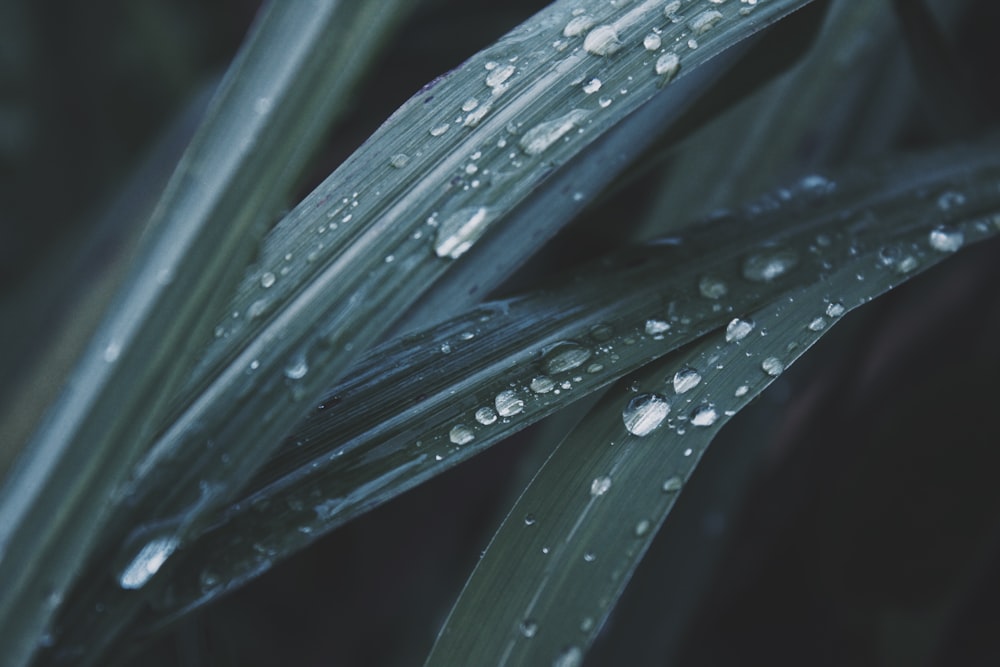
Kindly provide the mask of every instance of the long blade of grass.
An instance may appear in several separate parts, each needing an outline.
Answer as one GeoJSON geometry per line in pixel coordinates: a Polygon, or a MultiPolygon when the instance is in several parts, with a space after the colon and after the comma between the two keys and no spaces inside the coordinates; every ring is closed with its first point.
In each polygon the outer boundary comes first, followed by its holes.
{"type": "MultiPolygon", "coordinates": [[[[648,248],[637,255],[646,262],[633,267],[627,260],[545,294],[489,305],[427,331],[379,348],[330,394],[234,506],[177,561],[154,617],[171,620],[238,586],[344,522],[468,458],[510,434],[733,319],[812,284],[827,285],[829,272],[866,269],[877,255],[883,275],[864,289],[901,279],[927,253],[907,245],[951,215],[920,193],[965,193],[959,216],[980,218],[1000,206],[1000,196],[981,184],[997,173],[998,165],[989,152],[937,154],[832,182],[814,176],[803,181],[808,186],[763,216],[752,214],[692,231],[679,245],[648,248]],[[753,281],[743,277],[769,255],[776,262],[794,255],[798,265],[779,281],[753,281]],[[747,238],[753,238],[764,254],[745,255],[747,238]]],[[[979,223],[968,239],[995,232],[995,222],[979,223]]],[[[747,208],[759,211],[768,198],[747,208]]]]}
{"type": "MultiPolygon", "coordinates": [[[[579,664],[714,434],[726,421],[768,385],[842,315],[944,259],[961,246],[1000,233],[1000,217],[995,203],[984,209],[961,210],[967,202],[964,192],[946,190],[929,199],[911,195],[884,205],[870,206],[862,228],[842,222],[843,232],[851,237],[846,246],[818,259],[826,268],[820,280],[805,285],[785,283],[788,289],[770,304],[747,313],[727,327],[646,367],[611,392],[557,448],[507,517],[473,574],[438,638],[427,664],[579,664]],[[928,208],[953,220],[946,229],[928,215],[928,208]]],[[[995,188],[995,175],[979,174],[972,188],[983,193],[995,188]]],[[[815,237],[816,248],[838,245],[832,237],[815,237]]],[[[772,279],[783,281],[782,261],[775,260],[772,279]]],[[[781,248],[797,247],[791,238],[781,248]]]]}
{"type": "MultiPolygon", "coordinates": [[[[224,80],[205,121],[167,187],[151,223],[152,233],[131,277],[72,376],[66,392],[28,445],[0,491],[0,580],[6,582],[0,598],[0,641],[9,664],[22,664],[35,647],[44,627],[97,537],[113,491],[149,443],[173,396],[195,362],[199,342],[210,337],[212,315],[225,303],[255,248],[255,241],[280,207],[334,109],[340,106],[354,76],[359,72],[373,33],[342,31],[350,15],[374,13],[351,3],[325,2],[273,3],[264,10],[224,80]]],[[[364,20],[376,35],[389,20],[364,20]]]]}

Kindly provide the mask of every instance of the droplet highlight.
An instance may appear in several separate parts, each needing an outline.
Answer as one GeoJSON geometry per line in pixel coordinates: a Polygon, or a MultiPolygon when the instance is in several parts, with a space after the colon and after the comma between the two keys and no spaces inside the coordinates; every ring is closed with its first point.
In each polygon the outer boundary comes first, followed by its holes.
{"type": "Polygon", "coordinates": [[[666,398],[658,394],[646,393],[634,397],[628,401],[622,413],[622,417],[625,428],[629,433],[641,437],[648,435],[658,428],[666,418],[670,411],[670,406],[666,398]]]}

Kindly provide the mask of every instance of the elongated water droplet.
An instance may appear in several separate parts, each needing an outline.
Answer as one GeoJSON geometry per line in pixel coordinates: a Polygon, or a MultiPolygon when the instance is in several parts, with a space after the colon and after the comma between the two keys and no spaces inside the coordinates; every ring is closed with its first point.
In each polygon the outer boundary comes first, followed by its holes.
{"type": "Polygon", "coordinates": [[[517,394],[514,390],[509,389],[500,392],[495,398],[495,405],[497,413],[503,417],[507,417],[515,415],[523,411],[524,407],[524,402],[517,394]]]}
{"type": "Polygon", "coordinates": [[[741,397],[747,394],[749,390],[749,388],[746,384],[738,386],[734,393],[734,396],[741,397]]]}
{"type": "Polygon", "coordinates": [[[846,311],[845,306],[840,302],[832,302],[827,306],[826,311],[827,315],[831,317],[839,317],[843,315],[846,311]]]}
{"type": "Polygon", "coordinates": [[[664,82],[671,80],[679,70],[680,66],[680,59],[675,53],[665,53],[658,58],[654,66],[655,73],[664,77],[664,82]]]}
{"type": "Polygon", "coordinates": [[[596,497],[604,495],[611,488],[612,482],[611,478],[608,476],[604,476],[593,479],[590,488],[591,495],[596,497]]]}
{"type": "Polygon", "coordinates": [[[434,137],[438,137],[442,135],[447,132],[450,127],[447,123],[443,123],[433,127],[429,130],[429,134],[434,137]]]}
{"type": "Polygon", "coordinates": [[[554,374],[565,372],[577,368],[587,361],[592,355],[592,351],[573,341],[561,341],[543,350],[542,367],[547,373],[554,374]]]}
{"type": "Polygon", "coordinates": [[[480,424],[487,425],[495,423],[498,417],[496,412],[492,408],[485,406],[478,409],[475,414],[475,418],[480,424]]]}
{"type": "Polygon", "coordinates": [[[543,152],[576,127],[590,114],[586,111],[581,109],[575,109],[558,118],[540,123],[525,133],[521,138],[519,144],[522,150],[528,155],[537,155],[543,152]]]}
{"type": "Polygon", "coordinates": [[[699,406],[692,412],[690,422],[694,426],[709,426],[715,423],[718,417],[718,413],[713,404],[704,404],[699,406]]]}
{"type": "Polygon", "coordinates": [[[827,324],[825,318],[821,317],[816,317],[808,324],[808,329],[812,331],[820,331],[826,328],[827,324]]]}
{"type": "Polygon", "coordinates": [[[942,226],[938,226],[931,231],[929,235],[929,242],[932,248],[940,252],[955,252],[963,246],[964,242],[964,235],[961,230],[954,229],[942,226]]]}
{"type": "Polygon", "coordinates": [[[784,365],[777,357],[768,357],[762,361],[761,367],[764,372],[773,377],[779,376],[784,371],[784,365]]]}
{"type": "Polygon", "coordinates": [[[576,37],[582,34],[591,28],[595,23],[594,19],[586,15],[572,17],[563,30],[563,37],[576,37]]]}
{"type": "Polygon", "coordinates": [[[662,490],[667,493],[672,493],[680,491],[683,487],[683,481],[681,477],[677,476],[674,476],[667,479],[662,486],[662,490]]]}
{"type": "Polygon", "coordinates": [[[176,549],[178,545],[177,538],[170,536],[155,538],[146,544],[120,574],[119,583],[122,588],[133,590],[143,587],[159,570],[176,549]]]}
{"type": "Polygon", "coordinates": [[[752,320],[740,318],[735,318],[727,325],[725,338],[727,342],[737,342],[742,340],[754,329],[755,324],[752,320]]]}
{"type": "Polygon", "coordinates": [[[619,40],[617,32],[613,26],[609,25],[602,25],[592,29],[587,35],[583,45],[585,50],[593,55],[602,56],[610,56],[619,50],[623,46],[619,40]]]}
{"type": "Polygon", "coordinates": [[[663,423],[670,411],[670,406],[667,400],[661,395],[649,393],[645,393],[636,396],[629,400],[622,412],[622,416],[625,427],[631,434],[642,437],[651,433],[663,423]]]}
{"type": "Polygon", "coordinates": [[[711,299],[720,299],[728,294],[728,286],[721,278],[711,275],[704,275],[699,280],[699,291],[702,296],[711,299]]]}
{"type": "Polygon", "coordinates": [[[449,433],[449,438],[451,442],[457,445],[463,445],[468,443],[475,439],[475,434],[470,428],[461,424],[453,426],[449,433]]]}
{"type": "Polygon", "coordinates": [[[689,367],[684,367],[676,372],[673,378],[673,386],[676,394],[683,394],[696,386],[701,382],[702,378],[701,374],[693,368],[689,367]]]}
{"type": "Polygon", "coordinates": [[[799,259],[799,254],[792,248],[775,248],[748,256],[744,261],[742,271],[745,279],[755,282],[770,282],[787,273],[797,266],[799,259]]]}
{"type": "Polygon", "coordinates": [[[641,519],[636,525],[634,529],[634,533],[636,537],[641,537],[645,535],[649,530],[651,526],[650,522],[645,519],[641,519]]]}
{"type": "Polygon", "coordinates": [[[496,94],[498,87],[507,82],[516,71],[516,66],[508,64],[494,69],[486,76],[485,82],[487,86],[493,89],[496,94]]]}
{"type": "Polygon", "coordinates": [[[554,382],[549,376],[536,376],[531,381],[529,387],[533,392],[541,394],[551,392],[554,388],[554,382]]]}
{"type": "Polygon", "coordinates": [[[438,257],[455,259],[463,254],[485,233],[491,220],[490,211],[485,207],[471,207],[458,210],[443,220],[438,226],[435,245],[435,252],[438,257]]]}
{"type": "Polygon", "coordinates": [[[705,33],[711,29],[723,18],[723,14],[717,10],[706,10],[696,16],[689,24],[694,35],[700,35],[705,33]]]}

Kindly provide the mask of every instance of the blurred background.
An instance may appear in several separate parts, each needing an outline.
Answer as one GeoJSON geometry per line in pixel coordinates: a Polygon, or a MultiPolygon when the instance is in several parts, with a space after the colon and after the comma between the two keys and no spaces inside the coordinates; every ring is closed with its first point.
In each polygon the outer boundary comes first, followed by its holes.
{"type": "MultiPolygon", "coordinates": [[[[1000,665],[1000,503],[1000,427],[992,417],[1000,374],[1000,243],[977,246],[850,316],[723,431],[708,453],[593,651],[587,665],[1000,665]]],[[[0,473],[56,390],[119,278],[153,203],[258,10],[256,2],[5,0],[0,12],[0,473]]],[[[573,415],[559,415],[335,532],[254,583],[174,628],[134,660],[144,665],[420,665],[447,611],[505,512],[573,415]]],[[[1000,4],[990,0],[931,4],[943,16],[944,52],[920,27],[894,21],[889,0],[893,97],[900,106],[887,126],[873,113],[841,122],[850,151],[819,150],[827,117],[816,118],[816,135],[798,135],[800,161],[764,178],[772,187],[797,173],[892,149],[925,147],[986,132],[997,121],[1000,4]],[[930,63],[907,55],[907,38],[912,52],[930,51],[930,63]]],[[[410,95],[547,4],[541,1],[425,0],[405,20],[354,97],[353,110],[332,129],[299,193],[307,193],[410,95]]],[[[610,210],[629,221],[656,210],[670,168],[669,159],[599,202],[549,247],[561,269],[621,240],[596,223],[610,210]]],[[[540,266],[531,264],[519,281],[530,285],[540,266]]]]}

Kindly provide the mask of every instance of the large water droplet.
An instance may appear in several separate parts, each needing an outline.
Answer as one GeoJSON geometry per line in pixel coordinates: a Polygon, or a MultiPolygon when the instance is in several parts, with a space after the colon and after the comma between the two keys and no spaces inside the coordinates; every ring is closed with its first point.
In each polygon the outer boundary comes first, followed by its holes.
{"type": "Polygon", "coordinates": [[[702,378],[701,374],[693,368],[689,367],[684,367],[676,372],[673,378],[673,385],[674,389],[677,394],[683,394],[696,386],[701,382],[702,378]]]}
{"type": "Polygon", "coordinates": [[[449,433],[449,438],[451,442],[457,445],[463,445],[468,443],[475,439],[475,434],[470,428],[461,424],[453,426],[449,433]]]}
{"type": "Polygon", "coordinates": [[[964,234],[959,230],[942,226],[938,226],[931,231],[929,235],[929,242],[932,248],[940,252],[955,252],[963,246],[964,242],[964,234]]]}
{"type": "Polygon", "coordinates": [[[669,414],[670,406],[668,402],[662,395],[647,393],[635,396],[628,402],[622,412],[622,416],[625,427],[631,434],[642,437],[651,433],[659,427],[669,414]]]}
{"type": "Polygon", "coordinates": [[[594,28],[587,34],[583,45],[585,50],[593,55],[604,56],[612,55],[620,49],[622,45],[618,38],[617,32],[613,26],[609,25],[602,25],[594,28]]]}
{"type": "Polygon", "coordinates": [[[711,404],[704,404],[697,407],[691,414],[690,423],[696,426],[709,426],[715,423],[718,417],[718,413],[715,407],[711,404]]]}
{"type": "Polygon", "coordinates": [[[555,383],[549,376],[536,376],[531,381],[529,386],[532,392],[541,394],[551,392],[554,388],[555,383]]]}
{"type": "Polygon", "coordinates": [[[779,376],[784,371],[784,365],[777,357],[768,357],[762,361],[761,367],[764,372],[773,377],[779,376]]]}
{"type": "Polygon", "coordinates": [[[597,78],[593,78],[585,84],[584,84],[582,88],[585,93],[589,95],[599,91],[602,86],[601,80],[597,78]]]}
{"type": "Polygon", "coordinates": [[[727,325],[725,337],[727,342],[737,342],[742,340],[755,328],[755,324],[751,319],[735,318],[727,325]]]}
{"type": "Polygon", "coordinates": [[[501,416],[506,417],[515,415],[523,411],[524,407],[524,402],[513,389],[509,389],[500,392],[495,398],[495,405],[497,413],[501,416]]]}
{"type": "Polygon", "coordinates": [[[475,418],[481,425],[489,425],[495,423],[498,417],[496,412],[492,408],[485,406],[478,409],[475,414],[475,418]]]}
{"type": "Polygon", "coordinates": [[[485,233],[491,220],[489,209],[485,207],[468,207],[456,211],[441,222],[438,226],[435,245],[435,252],[438,257],[455,259],[463,254],[485,233]]]}
{"type": "Polygon", "coordinates": [[[590,488],[590,494],[595,497],[604,495],[611,488],[612,482],[611,478],[608,476],[604,476],[593,479],[590,488]]]}
{"type": "Polygon", "coordinates": [[[657,60],[654,66],[655,73],[664,77],[664,81],[666,82],[673,78],[679,70],[680,66],[680,59],[676,54],[668,52],[660,56],[657,60]]]}
{"type": "Polygon", "coordinates": [[[754,282],[769,282],[787,273],[797,266],[799,259],[798,253],[793,248],[775,248],[748,256],[744,261],[742,271],[744,278],[754,282]]]}
{"type": "Polygon", "coordinates": [[[543,350],[542,367],[548,373],[553,374],[565,372],[579,367],[593,355],[591,350],[572,341],[561,341],[543,350]]]}
{"type": "Polygon", "coordinates": [[[572,17],[563,30],[563,36],[568,37],[575,37],[581,35],[592,27],[595,23],[594,19],[586,15],[572,17]]]}
{"type": "Polygon", "coordinates": [[[575,109],[558,118],[540,123],[525,133],[521,138],[519,144],[522,150],[529,155],[537,155],[543,152],[576,127],[590,114],[587,110],[575,109]]]}
{"type": "Polygon", "coordinates": [[[701,295],[710,299],[720,299],[728,294],[728,286],[721,278],[711,275],[704,275],[699,280],[698,288],[701,295]]]}
{"type": "Polygon", "coordinates": [[[147,543],[124,569],[119,576],[119,583],[122,588],[133,590],[141,588],[153,577],[176,549],[178,545],[178,539],[172,536],[156,538],[147,543]]]}
{"type": "Polygon", "coordinates": [[[650,51],[656,51],[661,47],[662,41],[659,35],[655,33],[649,33],[644,37],[643,44],[644,48],[650,51]]]}

